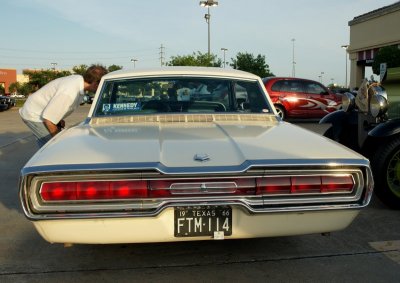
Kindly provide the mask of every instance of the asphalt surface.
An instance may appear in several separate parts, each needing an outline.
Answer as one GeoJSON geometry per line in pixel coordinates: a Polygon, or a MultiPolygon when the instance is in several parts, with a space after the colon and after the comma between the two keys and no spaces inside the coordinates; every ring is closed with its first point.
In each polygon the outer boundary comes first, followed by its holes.
{"type": "MultiPolygon", "coordinates": [[[[353,223],[346,229],[328,236],[312,235],[241,240],[146,244],[114,245],[77,245],[67,248],[59,244],[49,244],[40,237],[32,225],[24,216],[20,207],[18,197],[18,181],[19,171],[37,149],[33,136],[19,118],[17,108],[0,113],[0,282],[228,282],[400,282],[400,211],[389,210],[377,198],[373,198],[371,205],[362,211],[353,223]]],[[[88,106],[82,106],[66,122],[70,125],[83,121],[88,111],[88,106]]],[[[321,131],[320,126],[310,123],[298,124],[313,131],[321,131]]]]}

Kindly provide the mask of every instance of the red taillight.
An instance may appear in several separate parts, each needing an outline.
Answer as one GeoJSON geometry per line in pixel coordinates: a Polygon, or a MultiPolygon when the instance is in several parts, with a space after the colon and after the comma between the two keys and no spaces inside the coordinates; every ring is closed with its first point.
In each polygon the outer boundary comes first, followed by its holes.
{"type": "Polygon", "coordinates": [[[321,177],[319,176],[301,176],[297,177],[293,177],[291,178],[292,182],[291,189],[291,193],[319,193],[321,189],[321,177]]]}
{"type": "Polygon", "coordinates": [[[71,182],[44,182],[39,192],[43,201],[67,201],[74,200],[78,201],[91,200],[111,200],[153,198],[179,197],[196,196],[226,196],[277,195],[285,195],[292,194],[296,195],[307,194],[330,193],[351,193],[354,187],[354,181],[351,175],[334,175],[330,176],[270,176],[257,178],[211,179],[192,179],[188,180],[184,179],[166,180],[127,180],[105,181],[71,182]]]}
{"type": "Polygon", "coordinates": [[[77,200],[95,200],[118,199],[143,198],[147,197],[148,190],[147,189],[147,181],[95,181],[91,182],[67,182],[47,183],[43,183],[40,192],[42,199],[46,201],[77,200]]]}
{"type": "Polygon", "coordinates": [[[267,195],[274,194],[301,194],[324,193],[347,193],[352,191],[354,187],[354,181],[351,175],[335,175],[331,176],[304,176],[282,177],[271,177],[257,178],[257,194],[263,194],[267,195]]]}
{"type": "Polygon", "coordinates": [[[291,181],[290,177],[269,177],[267,178],[257,178],[257,194],[289,194],[291,190],[291,181]]]}
{"type": "Polygon", "coordinates": [[[114,182],[110,182],[110,190],[112,193],[112,198],[124,199],[127,198],[144,198],[148,196],[147,183],[146,181],[112,181],[114,182]]]}
{"type": "Polygon", "coordinates": [[[40,191],[41,196],[43,200],[47,201],[68,200],[76,200],[76,183],[72,182],[59,182],[55,183],[44,183],[40,191]]]}
{"type": "Polygon", "coordinates": [[[75,184],[77,184],[76,197],[77,200],[86,200],[101,199],[105,199],[110,198],[111,195],[109,182],[79,182],[75,184]]]}
{"type": "Polygon", "coordinates": [[[322,176],[321,179],[321,191],[329,193],[330,192],[336,192],[340,191],[345,192],[351,192],[354,186],[353,178],[349,175],[340,175],[338,176],[322,176]]]}

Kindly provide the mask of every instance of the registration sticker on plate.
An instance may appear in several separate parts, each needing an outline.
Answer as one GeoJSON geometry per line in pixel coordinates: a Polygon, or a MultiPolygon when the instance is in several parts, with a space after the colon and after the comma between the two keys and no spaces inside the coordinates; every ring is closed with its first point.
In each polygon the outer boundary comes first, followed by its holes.
{"type": "Polygon", "coordinates": [[[216,232],[223,232],[225,236],[232,235],[232,209],[228,206],[195,206],[191,207],[176,207],[174,210],[174,233],[175,237],[185,237],[208,236],[214,236],[216,232]]]}

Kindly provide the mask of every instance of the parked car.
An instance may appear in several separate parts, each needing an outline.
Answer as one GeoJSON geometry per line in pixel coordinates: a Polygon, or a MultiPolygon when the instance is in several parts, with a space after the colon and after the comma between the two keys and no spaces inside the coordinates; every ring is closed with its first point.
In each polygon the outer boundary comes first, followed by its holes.
{"type": "Polygon", "coordinates": [[[88,93],[84,95],[83,98],[82,104],[91,104],[93,103],[93,99],[94,95],[89,93],[88,93]]]}
{"type": "Polygon", "coordinates": [[[289,77],[268,77],[263,79],[265,87],[279,115],[282,119],[293,118],[321,118],[331,112],[338,110],[341,106],[342,98],[340,94],[334,93],[323,85],[315,81],[304,79],[289,77]]]}
{"type": "Polygon", "coordinates": [[[0,95],[0,111],[3,111],[8,109],[8,105],[5,98],[4,100],[0,95]]]}
{"type": "Polygon", "coordinates": [[[0,99],[0,106],[0,110],[6,110],[11,108],[15,106],[16,104],[16,103],[15,99],[8,96],[2,96],[1,94],[0,99]]]}
{"type": "Polygon", "coordinates": [[[117,71],[103,77],[86,120],[81,124],[63,131],[52,139],[31,158],[21,171],[20,197],[24,213],[44,239],[52,243],[132,243],[268,237],[330,232],[343,229],[351,223],[363,207],[368,205],[374,187],[368,160],[343,146],[332,142],[321,136],[285,122],[278,117],[259,77],[246,72],[216,68],[196,68],[173,67],[151,70],[117,71]],[[170,89],[205,84],[210,93],[221,84],[227,86],[228,94],[219,100],[207,101],[177,98],[170,89]],[[160,95],[144,96],[142,89],[163,91],[160,95]],[[234,91],[238,84],[243,88],[237,97],[234,91]],[[248,94],[247,101],[243,101],[243,90],[248,94]]]}
{"type": "Polygon", "coordinates": [[[351,93],[346,93],[343,97],[343,109],[333,112],[321,119],[320,123],[330,125],[324,135],[362,154],[370,159],[376,186],[376,194],[385,204],[394,209],[400,209],[400,98],[400,68],[388,68],[386,77],[382,84],[365,80],[359,89],[359,93],[355,96],[351,93]]]}
{"type": "Polygon", "coordinates": [[[13,93],[15,94],[11,94],[10,97],[15,98],[25,98],[25,96],[21,94],[13,93]]]}

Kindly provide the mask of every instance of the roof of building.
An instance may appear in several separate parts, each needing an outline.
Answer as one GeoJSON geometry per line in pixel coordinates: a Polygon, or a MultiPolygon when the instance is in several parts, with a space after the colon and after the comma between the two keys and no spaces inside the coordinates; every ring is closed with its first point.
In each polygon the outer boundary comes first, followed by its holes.
{"type": "Polygon", "coordinates": [[[354,16],[353,20],[349,21],[349,26],[365,21],[369,20],[373,18],[381,16],[395,11],[400,10],[400,1],[398,1],[394,3],[369,12],[355,17],[354,16]]]}

